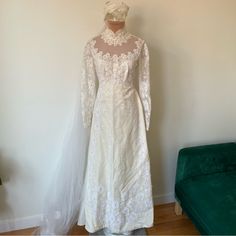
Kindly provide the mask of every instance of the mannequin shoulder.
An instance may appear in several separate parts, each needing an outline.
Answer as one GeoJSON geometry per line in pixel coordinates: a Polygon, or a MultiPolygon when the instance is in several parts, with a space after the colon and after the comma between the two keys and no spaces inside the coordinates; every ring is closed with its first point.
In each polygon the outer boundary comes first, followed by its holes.
{"type": "Polygon", "coordinates": [[[131,35],[138,44],[140,48],[143,48],[145,46],[146,48],[147,44],[146,41],[141,37],[138,36],[134,34],[131,34],[131,35]]]}
{"type": "Polygon", "coordinates": [[[147,43],[146,40],[141,37],[132,34],[132,35],[135,39],[137,47],[139,52],[139,56],[143,57],[144,56],[149,56],[149,48],[147,43]]]}
{"type": "Polygon", "coordinates": [[[96,41],[97,36],[93,37],[92,37],[86,41],[85,46],[89,46],[89,45],[93,44],[94,41],[96,41]]]}
{"type": "Polygon", "coordinates": [[[87,40],[84,45],[84,50],[87,51],[85,50],[90,50],[94,45],[96,41],[97,36],[96,36],[94,37],[93,37],[87,40]]]}

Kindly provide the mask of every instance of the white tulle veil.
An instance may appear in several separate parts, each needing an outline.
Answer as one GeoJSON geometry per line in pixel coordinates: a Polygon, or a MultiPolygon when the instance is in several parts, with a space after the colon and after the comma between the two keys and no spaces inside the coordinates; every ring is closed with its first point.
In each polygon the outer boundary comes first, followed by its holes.
{"type": "MultiPolygon", "coordinates": [[[[64,137],[63,148],[61,155],[58,159],[57,164],[52,175],[44,201],[43,210],[40,224],[32,233],[32,235],[64,235],[68,234],[70,230],[77,222],[81,212],[83,196],[83,191],[87,162],[87,156],[90,134],[90,128],[84,128],[81,107],[81,92],[80,83],[78,83],[78,90],[76,88],[74,105],[72,115],[64,137]]],[[[119,5],[114,8],[124,8],[122,19],[126,17],[129,7],[123,3],[119,5]]],[[[111,11],[110,7],[115,7],[108,1],[107,10],[111,11]]],[[[102,32],[106,27],[105,23],[101,31],[102,32]]]]}
{"type": "MultiPolygon", "coordinates": [[[[84,217],[81,213],[83,196],[83,189],[85,180],[85,176],[87,164],[87,157],[90,134],[90,128],[84,128],[83,122],[81,100],[81,84],[79,79],[77,85],[77,89],[75,89],[75,94],[74,105],[70,119],[65,131],[62,152],[53,171],[43,203],[43,210],[40,225],[33,231],[31,235],[67,235],[71,228],[77,223],[79,216],[84,217]]],[[[106,27],[105,23],[99,33],[101,33],[106,27]]],[[[82,59],[81,66],[85,65],[82,57],[82,59]]],[[[84,218],[80,219],[83,223],[84,218]]],[[[81,70],[81,77],[82,75],[82,68],[81,70]]]]}
{"type": "Polygon", "coordinates": [[[87,152],[89,140],[90,130],[89,128],[84,128],[82,120],[80,96],[80,87],[78,84],[78,88],[76,91],[74,106],[71,118],[65,133],[63,145],[63,150],[61,155],[58,159],[58,161],[48,187],[44,201],[43,211],[40,224],[33,232],[32,235],[67,235],[73,225],[77,223],[81,208],[81,205],[83,197],[83,191],[87,160],[87,152]]]}

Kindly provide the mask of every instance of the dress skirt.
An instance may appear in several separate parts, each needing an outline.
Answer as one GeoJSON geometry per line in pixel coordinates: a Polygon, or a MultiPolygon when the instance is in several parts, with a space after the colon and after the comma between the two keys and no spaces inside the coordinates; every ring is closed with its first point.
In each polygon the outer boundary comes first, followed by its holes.
{"type": "Polygon", "coordinates": [[[111,80],[99,85],[94,106],[90,135],[84,193],[84,197],[79,219],[77,225],[84,225],[88,232],[93,233],[105,227],[109,228],[112,232],[117,233],[147,227],[153,226],[153,205],[150,163],[146,135],[144,113],[140,98],[136,88],[125,83],[121,83],[111,80]]]}

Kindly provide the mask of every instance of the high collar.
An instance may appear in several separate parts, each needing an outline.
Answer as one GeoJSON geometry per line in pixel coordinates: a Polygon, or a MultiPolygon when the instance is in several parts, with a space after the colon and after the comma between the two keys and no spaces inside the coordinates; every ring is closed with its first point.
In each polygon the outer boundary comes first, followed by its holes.
{"type": "Polygon", "coordinates": [[[112,30],[107,26],[105,26],[105,30],[104,31],[108,34],[110,34],[114,36],[118,36],[118,35],[126,33],[127,31],[125,25],[124,27],[119,29],[120,30],[115,31],[115,32],[112,30]]]}
{"type": "Polygon", "coordinates": [[[102,38],[104,42],[110,45],[115,45],[113,46],[122,45],[124,42],[125,44],[130,37],[130,33],[127,31],[125,25],[124,27],[120,29],[115,32],[110,29],[109,27],[105,26],[105,28],[101,34],[101,38],[102,38]]]}

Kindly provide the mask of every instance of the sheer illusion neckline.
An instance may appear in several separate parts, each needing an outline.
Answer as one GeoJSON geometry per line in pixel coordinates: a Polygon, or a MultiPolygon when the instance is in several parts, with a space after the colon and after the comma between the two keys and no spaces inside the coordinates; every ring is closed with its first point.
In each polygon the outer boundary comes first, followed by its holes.
{"type": "Polygon", "coordinates": [[[131,34],[126,30],[126,27],[124,27],[120,29],[115,32],[111,30],[111,29],[106,26],[102,33],[101,34],[101,39],[106,43],[109,45],[118,46],[118,45],[120,46],[125,43],[131,38],[131,34]]]}

